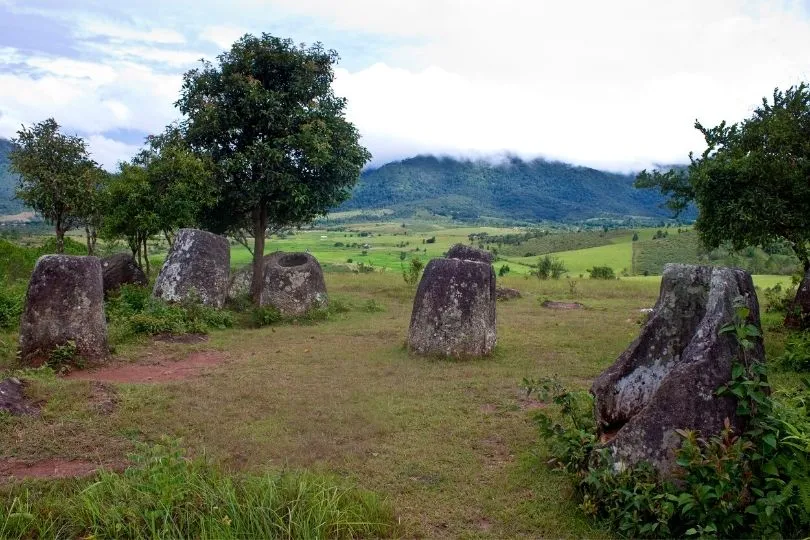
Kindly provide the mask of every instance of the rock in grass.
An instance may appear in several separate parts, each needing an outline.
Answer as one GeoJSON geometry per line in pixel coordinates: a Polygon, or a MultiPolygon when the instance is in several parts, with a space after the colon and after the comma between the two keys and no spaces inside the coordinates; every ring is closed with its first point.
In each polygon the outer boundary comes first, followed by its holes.
{"type": "Polygon", "coordinates": [[[0,411],[5,411],[12,415],[35,415],[39,414],[39,408],[28,399],[25,395],[25,383],[17,378],[11,377],[0,381],[0,411]]]}
{"type": "Polygon", "coordinates": [[[118,253],[101,259],[103,278],[104,293],[105,297],[111,292],[117,291],[123,284],[132,284],[144,287],[149,283],[144,273],[137,264],[133,256],[127,253],[118,253]]]}
{"type": "Polygon", "coordinates": [[[320,265],[315,257],[308,253],[293,253],[277,252],[265,257],[264,280],[262,292],[261,305],[269,305],[275,307],[284,316],[298,316],[303,315],[313,309],[326,307],[328,302],[326,287],[322,270],[320,265]]]}
{"type": "Polygon", "coordinates": [[[792,300],[784,321],[784,325],[789,328],[800,329],[807,329],[810,325],[810,270],[805,273],[799,285],[795,298],[792,300]]]}
{"type": "Polygon", "coordinates": [[[108,353],[101,261],[95,257],[60,255],[45,255],[38,260],[29,282],[20,328],[20,345],[22,362],[27,365],[41,365],[57,347],[74,342],[78,356],[89,361],[98,361],[104,359],[108,353]]]}
{"type": "Polygon", "coordinates": [[[514,299],[518,299],[522,297],[522,296],[519,290],[512,288],[500,287],[496,287],[496,296],[497,300],[506,301],[514,299]]]}
{"type": "Polygon", "coordinates": [[[488,251],[458,243],[452,246],[447,253],[446,257],[452,259],[470,260],[490,264],[493,262],[493,255],[488,251]]]}
{"type": "MultiPolygon", "coordinates": [[[[727,417],[738,434],[744,429],[743,420],[736,415],[737,401],[729,397],[717,397],[716,390],[731,379],[732,366],[740,356],[740,346],[731,334],[719,332],[722,327],[734,319],[734,301],[741,297],[750,309],[749,322],[759,327],[759,307],[750,274],[742,270],[677,264],[665,266],[658,302],[640,335],[616,361],[594,381],[592,388],[598,428],[617,469],[647,461],[666,476],[675,468],[674,451],[682,442],[675,429],[699,430],[705,439],[719,432],[727,417]]],[[[761,339],[757,339],[753,348],[747,354],[748,361],[764,361],[764,351],[761,339]]]]}
{"type": "Polygon", "coordinates": [[[203,305],[220,308],[224,305],[228,293],[230,264],[230,246],[224,237],[196,229],[180,229],[177,233],[174,242],[155,283],[153,295],[169,302],[178,302],[196,297],[203,305]]]}
{"type": "Polygon", "coordinates": [[[488,263],[451,258],[431,260],[425,270],[416,293],[409,330],[408,345],[410,351],[425,355],[436,355],[458,358],[485,356],[492,352],[497,342],[496,325],[496,280],[492,266],[488,263]]]}

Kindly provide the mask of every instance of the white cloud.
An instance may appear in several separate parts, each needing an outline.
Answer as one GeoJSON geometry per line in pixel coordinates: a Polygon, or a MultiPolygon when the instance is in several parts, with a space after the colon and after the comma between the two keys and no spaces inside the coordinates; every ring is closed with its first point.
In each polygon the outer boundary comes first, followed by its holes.
{"type": "Polygon", "coordinates": [[[332,25],[349,30],[400,36],[412,41],[387,61],[352,73],[340,71],[336,91],[349,99],[349,118],[355,121],[373,152],[386,158],[399,146],[403,155],[422,149],[457,152],[497,152],[508,150],[526,156],[538,155],[618,169],[685,160],[689,151],[702,148],[702,139],[692,126],[696,117],[709,124],[743,119],[775,86],[786,87],[810,76],[810,23],[800,4],[740,1],[715,2],[696,0],[666,3],[631,0],[615,2],[559,2],[420,0],[393,3],[362,0],[336,3],[316,0],[276,0],[291,13],[316,14],[332,25]]]}
{"type": "Polygon", "coordinates": [[[100,135],[92,135],[86,139],[92,158],[106,169],[112,171],[116,169],[118,164],[123,161],[128,161],[140,148],[140,146],[130,145],[113,140],[100,135]]]}
{"type": "MultiPolygon", "coordinates": [[[[12,135],[22,121],[28,124],[52,116],[69,128],[96,135],[120,128],[154,133],[179,115],[172,105],[179,95],[182,72],[198,60],[210,42],[224,51],[249,28],[263,28],[278,36],[297,36],[304,28],[330,47],[337,47],[351,69],[338,69],[335,91],[349,99],[348,118],[356,124],[378,163],[422,152],[477,156],[510,152],[526,157],[541,156],[620,170],[685,160],[689,150],[701,150],[702,140],[692,126],[696,117],[707,124],[743,119],[776,86],[785,87],[810,78],[810,22],[806,2],[755,0],[683,0],[674,3],[633,0],[563,2],[547,0],[388,0],[236,0],[226,9],[210,0],[161,7],[153,1],[146,10],[123,6],[120,18],[67,8],[53,16],[74,24],[81,60],[0,48],[0,64],[26,66],[0,75],[0,136],[12,135]]],[[[98,139],[108,155],[128,150],[127,145],[115,147],[98,139]]]]}
{"type": "Polygon", "coordinates": [[[167,44],[183,44],[186,40],[182,33],[172,29],[162,28],[140,28],[119,24],[111,21],[86,17],[81,17],[78,22],[77,34],[81,37],[103,36],[119,42],[137,42],[167,44]]]}
{"type": "Polygon", "coordinates": [[[213,43],[223,50],[229,50],[233,43],[243,36],[247,31],[241,27],[233,26],[228,26],[217,25],[206,27],[200,34],[200,39],[213,43]]]}

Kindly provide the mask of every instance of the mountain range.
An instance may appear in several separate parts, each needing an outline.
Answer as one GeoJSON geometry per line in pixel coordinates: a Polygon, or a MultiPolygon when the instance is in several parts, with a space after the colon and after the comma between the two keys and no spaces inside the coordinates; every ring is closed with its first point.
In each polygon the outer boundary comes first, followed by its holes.
{"type": "Polygon", "coordinates": [[[500,218],[530,221],[578,221],[599,217],[641,217],[657,219],[671,218],[670,210],[662,208],[663,199],[657,191],[637,189],[633,186],[635,175],[611,173],[590,168],[539,159],[528,161],[515,157],[509,157],[496,163],[482,160],[467,160],[445,157],[417,156],[364,172],[354,190],[352,198],[342,206],[341,210],[387,209],[404,216],[422,210],[459,219],[500,218]]]}
{"type": "MultiPolygon", "coordinates": [[[[613,173],[563,163],[537,159],[529,161],[511,156],[495,163],[482,160],[470,160],[430,156],[418,156],[364,171],[354,190],[352,198],[337,210],[385,210],[393,219],[426,212],[465,221],[491,218],[525,222],[546,221],[570,222],[602,217],[613,218],[646,218],[658,220],[671,217],[670,212],[662,207],[663,199],[655,190],[640,190],[633,187],[634,175],[613,173]]],[[[17,179],[9,172],[7,155],[13,146],[8,140],[0,139],[0,216],[24,211],[23,205],[13,198],[17,179]]]]}

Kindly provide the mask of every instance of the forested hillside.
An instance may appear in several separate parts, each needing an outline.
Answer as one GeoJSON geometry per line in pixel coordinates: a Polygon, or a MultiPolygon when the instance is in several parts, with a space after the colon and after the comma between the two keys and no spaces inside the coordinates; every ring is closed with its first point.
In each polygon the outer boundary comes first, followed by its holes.
{"type": "Polygon", "coordinates": [[[364,172],[350,200],[340,210],[389,208],[399,215],[407,215],[422,209],[438,214],[464,219],[495,217],[520,220],[574,221],[601,216],[643,216],[657,219],[671,217],[669,211],[661,208],[662,199],[656,190],[640,190],[633,187],[634,176],[610,173],[589,168],[542,160],[524,161],[514,157],[495,165],[487,162],[427,156],[418,156],[364,172]]]}
{"type": "Polygon", "coordinates": [[[24,210],[24,206],[18,201],[14,199],[14,195],[17,181],[8,169],[8,154],[12,148],[11,142],[5,139],[0,138],[0,215],[15,214],[24,210]]]}

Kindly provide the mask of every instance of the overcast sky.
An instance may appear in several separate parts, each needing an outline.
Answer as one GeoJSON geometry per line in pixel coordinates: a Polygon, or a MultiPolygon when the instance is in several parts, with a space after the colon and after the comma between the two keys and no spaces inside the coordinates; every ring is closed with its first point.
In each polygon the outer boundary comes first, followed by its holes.
{"type": "Polygon", "coordinates": [[[307,43],[318,41],[340,53],[335,92],[348,98],[348,117],[359,129],[376,165],[421,153],[485,157],[513,153],[527,158],[539,156],[614,170],[634,170],[656,163],[685,162],[689,150],[701,151],[702,139],[692,126],[696,118],[707,124],[742,120],[776,86],[782,88],[810,79],[810,0],[787,2],[776,0],[608,0],[230,0],[132,0],[120,3],[103,0],[0,0],[0,137],[12,137],[19,128],[52,116],[68,131],[87,137],[95,159],[110,169],[136,152],[147,134],[157,132],[180,115],[172,105],[178,97],[182,74],[203,58],[212,59],[243,34],[265,32],[307,43]]]}

